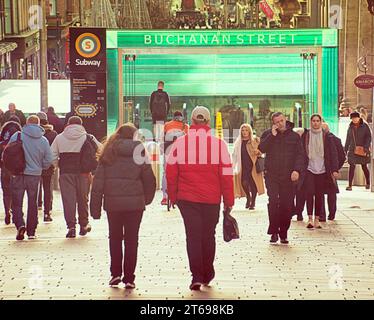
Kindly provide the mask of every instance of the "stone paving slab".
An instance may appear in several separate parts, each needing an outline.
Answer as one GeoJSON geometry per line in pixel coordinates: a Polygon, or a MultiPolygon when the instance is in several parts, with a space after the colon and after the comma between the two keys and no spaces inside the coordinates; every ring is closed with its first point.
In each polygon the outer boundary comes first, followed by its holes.
{"type": "Polygon", "coordinates": [[[37,240],[19,242],[15,241],[15,226],[5,226],[1,214],[0,229],[0,299],[25,299],[60,300],[81,299],[85,300],[152,299],[308,299],[326,300],[374,299],[374,194],[362,188],[354,188],[354,192],[346,192],[342,184],[338,202],[337,221],[323,223],[323,230],[307,230],[305,222],[292,221],[289,237],[290,245],[270,245],[267,230],[266,196],[259,196],[256,211],[243,210],[245,203],[244,198],[237,201],[233,213],[239,224],[241,239],[225,243],[222,236],[222,217],[217,228],[216,276],[211,286],[198,293],[189,291],[190,275],[185,246],[185,236],[183,222],[178,210],[167,212],[165,207],[160,207],[161,193],[157,193],[154,203],[148,208],[143,218],[140,233],[136,289],[131,291],[121,288],[109,288],[107,284],[110,278],[109,265],[108,230],[105,212],[100,221],[91,221],[93,231],[85,237],[67,240],[60,195],[57,191],[54,198],[53,223],[47,224],[40,221],[37,240]]]}

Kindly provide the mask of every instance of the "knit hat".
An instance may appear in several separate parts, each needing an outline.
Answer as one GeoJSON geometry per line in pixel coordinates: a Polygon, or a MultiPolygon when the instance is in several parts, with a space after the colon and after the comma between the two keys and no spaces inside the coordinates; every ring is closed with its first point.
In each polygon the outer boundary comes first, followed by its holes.
{"type": "Polygon", "coordinates": [[[39,112],[36,114],[39,119],[42,120],[47,120],[48,122],[48,117],[46,113],[44,112],[39,112]]]}
{"type": "Polygon", "coordinates": [[[360,116],[359,112],[355,111],[350,114],[350,119],[356,118],[360,118],[360,116]]]}

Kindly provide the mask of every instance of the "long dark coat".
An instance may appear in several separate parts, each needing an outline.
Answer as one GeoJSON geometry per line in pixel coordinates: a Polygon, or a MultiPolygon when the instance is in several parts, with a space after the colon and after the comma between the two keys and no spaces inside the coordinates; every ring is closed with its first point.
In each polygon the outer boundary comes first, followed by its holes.
{"type": "Polygon", "coordinates": [[[369,127],[361,118],[359,127],[356,130],[352,121],[347,132],[346,142],[344,147],[346,154],[348,151],[348,161],[349,165],[366,164],[370,163],[370,156],[366,157],[359,156],[354,154],[355,146],[364,146],[365,150],[369,150],[371,145],[371,132],[369,127]],[[356,140],[356,145],[355,143],[356,140]]]}

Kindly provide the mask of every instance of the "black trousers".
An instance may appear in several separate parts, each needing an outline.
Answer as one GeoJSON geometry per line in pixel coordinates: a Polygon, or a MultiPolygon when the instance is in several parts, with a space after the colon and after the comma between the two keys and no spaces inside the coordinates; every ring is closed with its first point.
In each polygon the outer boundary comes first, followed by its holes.
{"type": "Polygon", "coordinates": [[[50,213],[52,209],[53,196],[52,183],[52,175],[45,175],[41,177],[41,181],[39,186],[38,201],[38,207],[41,207],[44,202],[44,214],[50,214],[50,213]],[[43,202],[42,200],[43,197],[43,202]]]}
{"type": "Polygon", "coordinates": [[[319,218],[323,213],[324,191],[326,186],[325,185],[327,180],[326,173],[320,174],[314,174],[307,170],[306,180],[304,186],[305,186],[307,210],[308,216],[312,216],[314,211],[315,216],[319,218]]]}
{"type": "Polygon", "coordinates": [[[269,199],[268,205],[269,223],[268,234],[279,234],[281,239],[286,239],[291,222],[295,193],[295,185],[289,180],[284,180],[269,176],[265,176],[265,181],[268,195],[269,199]]]}
{"type": "Polygon", "coordinates": [[[121,212],[107,212],[109,228],[109,242],[111,261],[111,265],[110,269],[112,277],[121,277],[124,273],[123,282],[128,283],[133,283],[135,279],[135,271],[137,262],[138,242],[138,237],[140,225],[144,211],[125,211],[121,212]],[[124,251],[122,244],[124,240],[124,251]]]}
{"type": "Polygon", "coordinates": [[[10,215],[11,211],[12,204],[12,200],[11,181],[11,176],[10,172],[3,167],[2,169],[1,167],[1,184],[3,192],[3,203],[4,205],[5,215],[10,215]]]}
{"type": "Polygon", "coordinates": [[[294,202],[295,204],[293,210],[294,215],[298,215],[302,216],[302,214],[304,210],[306,201],[305,196],[305,191],[302,189],[300,189],[296,191],[295,201],[294,202]]]}
{"type": "MultiPolygon", "coordinates": [[[[337,196],[336,192],[332,192],[327,194],[327,199],[328,207],[329,217],[334,218],[335,218],[336,213],[337,209],[337,196]]],[[[323,204],[322,213],[320,216],[320,220],[326,220],[326,214],[325,203],[323,200],[323,204]]]]}
{"type": "Polygon", "coordinates": [[[216,205],[197,203],[186,201],[178,201],[178,206],[183,218],[186,232],[187,252],[189,260],[189,264],[192,275],[192,282],[197,282],[206,283],[211,281],[215,276],[214,263],[216,247],[215,236],[215,231],[219,218],[220,204],[216,205]]]}

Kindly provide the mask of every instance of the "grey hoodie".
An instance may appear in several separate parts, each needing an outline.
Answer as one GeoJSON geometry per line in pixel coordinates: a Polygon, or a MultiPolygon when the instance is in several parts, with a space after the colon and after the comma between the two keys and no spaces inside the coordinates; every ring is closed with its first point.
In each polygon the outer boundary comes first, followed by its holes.
{"type": "MultiPolygon", "coordinates": [[[[26,164],[26,168],[24,172],[25,175],[40,176],[43,169],[48,169],[52,163],[52,155],[48,140],[44,136],[45,131],[41,126],[34,124],[29,124],[24,126],[22,131],[21,138],[25,155],[26,164]]],[[[19,133],[15,133],[10,139],[9,143],[16,141],[19,133]]]]}

